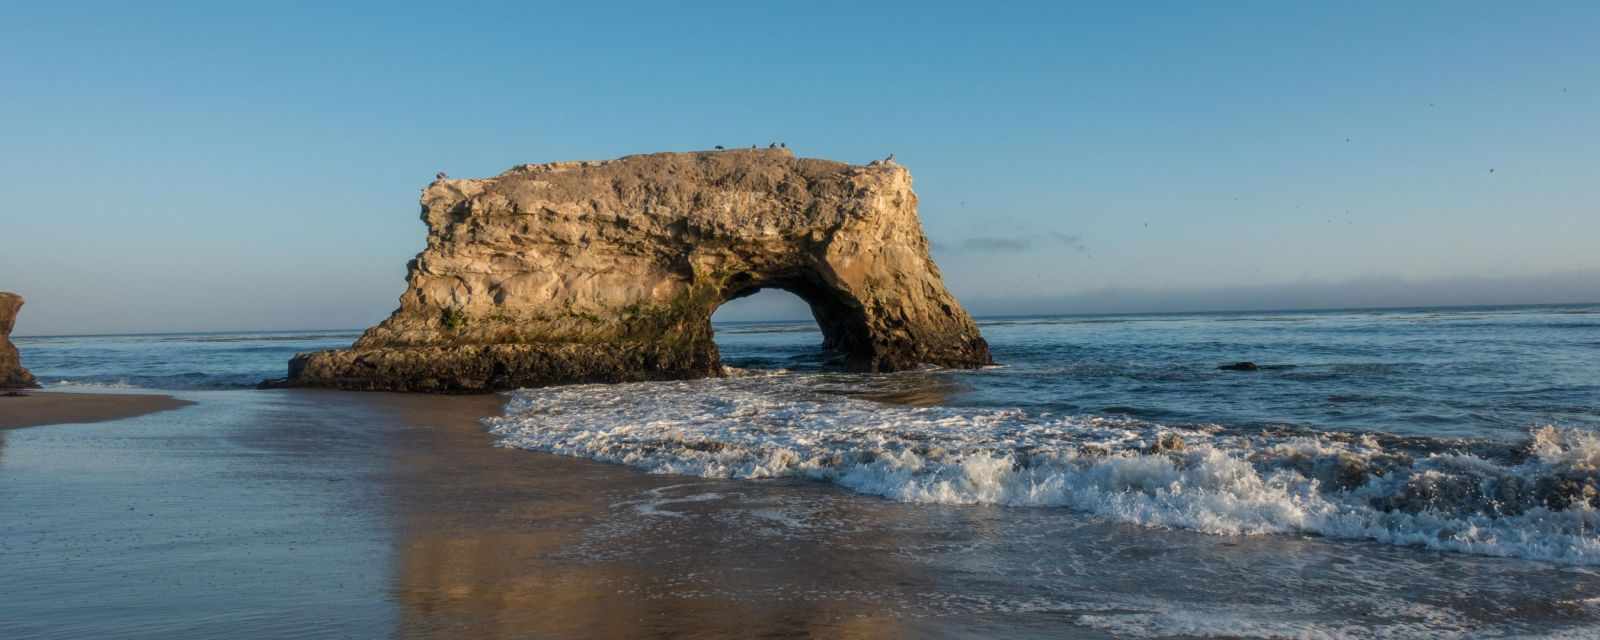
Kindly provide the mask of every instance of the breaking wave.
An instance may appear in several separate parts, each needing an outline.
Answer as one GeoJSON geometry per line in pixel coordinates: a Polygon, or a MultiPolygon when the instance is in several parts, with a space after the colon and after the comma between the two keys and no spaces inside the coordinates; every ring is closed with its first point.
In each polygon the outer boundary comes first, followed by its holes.
{"type": "Polygon", "coordinates": [[[92,380],[68,380],[64,379],[48,382],[47,386],[54,388],[127,389],[138,389],[142,387],[130,383],[126,378],[116,378],[112,379],[92,380]]]}
{"type": "Polygon", "coordinates": [[[217,374],[197,372],[186,372],[166,375],[81,376],[70,378],[40,376],[48,386],[65,388],[138,389],[163,390],[211,390],[255,388],[256,384],[267,375],[246,373],[242,374],[217,374]]]}
{"type": "Polygon", "coordinates": [[[505,415],[484,420],[501,445],[630,465],[650,472],[720,478],[802,477],[831,482],[855,491],[906,502],[1071,508],[1127,523],[1230,535],[1301,533],[1469,553],[1588,565],[1600,562],[1600,433],[1543,426],[1519,444],[1280,429],[1244,431],[1213,425],[1170,426],[1131,418],[1057,415],[1012,409],[897,406],[837,395],[837,375],[776,375],[678,382],[567,386],[512,393],[505,415]]]}

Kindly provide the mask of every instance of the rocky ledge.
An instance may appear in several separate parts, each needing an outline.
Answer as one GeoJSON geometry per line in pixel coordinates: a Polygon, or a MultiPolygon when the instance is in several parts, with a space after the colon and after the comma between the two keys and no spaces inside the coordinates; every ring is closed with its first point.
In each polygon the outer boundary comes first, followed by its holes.
{"type": "Polygon", "coordinates": [[[24,302],[22,296],[9,292],[0,292],[0,389],[33,388],[38,386],[33,376],[20,364],[20,354],[9,338],[14,327],[16,318],[24,302]]]}
{"type": "Polygon", "coordinates": [[[823,334],[825,348],[837,351],[854,371],[887,372],[924,366],[975,367],[991,363],[990,352],[973,321],[944,286],[919,221],[910,172],[891,161],[859,165],[796,157],[784,149],[649,154],[611,160],[522,165],[489,179],[438,179],[424,190],[421,200],[428,247],[409,263],[408,288],[391,317],[369,330],[349,349],[300,354],[290,362],[288,378],[263,384],[373,390],[476,392],[552,384],[696,378],[722,374],[709,318],[721,304],[768,287],[790,291],[807,302],[823,334]]]}

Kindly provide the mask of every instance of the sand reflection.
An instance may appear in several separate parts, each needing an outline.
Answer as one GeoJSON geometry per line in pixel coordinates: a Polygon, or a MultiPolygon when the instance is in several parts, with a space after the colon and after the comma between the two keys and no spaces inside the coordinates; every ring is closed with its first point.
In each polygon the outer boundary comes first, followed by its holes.
{"type": "MultiPolygon", "coordinates": [[[[416,429],[397,439],[394,452],[396,551],[393,588],[400,610],[400,638],[473,638],[696,636],[738,637],[819,635],[881,638],[905,635],[895,615],[873,600],[884,584],[916,585],[927,581],[850,550],[874,545],[872,532],[831,534],[857,540],[820,540],[762,528],[773,505],[746,503],[734,484],[645,475],[621,467],[489,447],[490,439],[468,415],[499,408],[480,399],[398,399],[416,429]]],[[[862,521],[862,514],[821,512],[810,515],[828,521],[862,521]]],[[[832,501],[831,510],[850,501],[832,501]]]]}

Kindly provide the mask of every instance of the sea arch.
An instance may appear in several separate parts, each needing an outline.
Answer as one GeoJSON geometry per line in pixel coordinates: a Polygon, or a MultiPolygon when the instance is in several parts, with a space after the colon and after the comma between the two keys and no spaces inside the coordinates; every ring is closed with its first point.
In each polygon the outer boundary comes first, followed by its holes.
{"type": "Polygon", "coordinates": [[[297,355],[283,384],[363,389],[464,392],[569,383],[689,378],[722,375],[710,317],[722,303],[771,287],[791,292],[809,304],[828,348],[842,352],[850,368],[877,373],[925,366],[974,367],[991,363],[989,351],[975,324],[945,287],[921,228],[908,170],[883,161],[864,166],[795,157],[785,149],[650,154],[607,161],[521,165],[491,179],[437,180],[422,192],[422,217],[428,228],[427,247],[409,264],[408,287],[391,317],[364,333],[352,348],[297,355]]]}

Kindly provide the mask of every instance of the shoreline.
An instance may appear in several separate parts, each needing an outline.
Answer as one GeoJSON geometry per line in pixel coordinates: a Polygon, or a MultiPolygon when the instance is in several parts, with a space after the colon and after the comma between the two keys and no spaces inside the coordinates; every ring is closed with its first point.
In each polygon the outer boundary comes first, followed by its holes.
{"type": "Polygon", "coordinates": [[[0,395],[0,430],[6,430],[65,424],[84,424],[126,419],[193,405],[194,402],[160,394],[114,394],[19,390],[26,395],[16,396],[0,395]]]}

